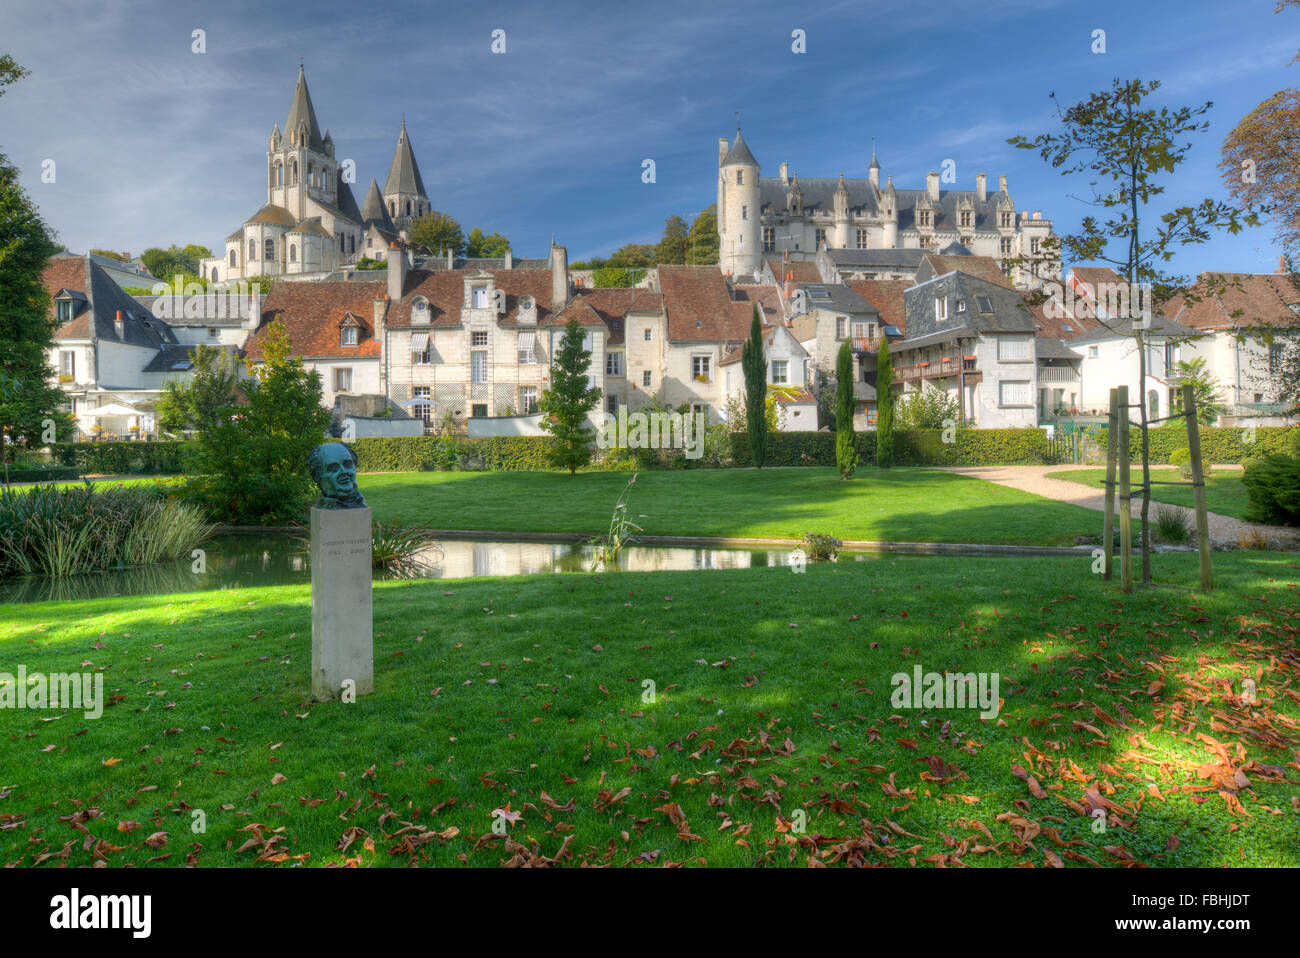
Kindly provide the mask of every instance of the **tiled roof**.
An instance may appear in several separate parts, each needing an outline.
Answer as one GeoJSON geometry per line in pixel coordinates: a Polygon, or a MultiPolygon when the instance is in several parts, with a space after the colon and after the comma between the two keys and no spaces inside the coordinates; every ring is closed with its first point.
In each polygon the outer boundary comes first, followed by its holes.
{"type": "Polygon", "coordinates": [[[779,288],[775,285],[757,284],[739,284],[734,287],[734,292],[737,300],[745,301],[759,304],[761,321],[765,325],[776,323],[784,323],[784,312],[781,304],[779,288]]]}
{"type": "Polygon", "coordinates": [[[630,312],[658,312],[663,310],[663,299],[661,294],[652,290],[633,288],[606,288],[583,291],[579,293],[553,323],[566,324],[570,316],[574,316],[585,325],[591,325],[591,317],[610,328],[609,345],[622,345],[625,340],[625,317],[630,312]]]}
{"type": "Polygon", "coordinates": [[[1189,297],[1180,294],[1165,304],[1161,312],[1184,325],[1204,329],[1268,325],[1292,325],[1300,323],[1300,292],[1288,274],[1201,274],[1191,291],[1201,297],[1196,301],[1189,301],[1189,297]]]}
{"type": "Polygon", "coordinates": [[[914,284],[909,280],[866,280],[849,282],[847,285],[877,309],[881,322],[895,326],[905,334],[906,330],[905,301],[905,291],[914,284]]]}
{"type": "Polygon", "coordinates": [[[926,252],[921,261],[928,264],[936,277],[956,270],[979,278],[991,283],[1010,289],[1011,285],[994,259],[990,257],[969,255],[957,256],[939,254],[926,252]]]}
{"type": "Polygon", "coordinates": [[[792,273],[791,279],[797,283],[817,283],[822,282],[822,278],[815,262],[807,260],[795,260],[785,261],[780,258],[772,258],[768,257],[767,262],[775,279],[779,283],[785,282],[787,272],[792,273]]]}
{"type": "MultiPolygon", "coordinates": [[[[96,338],[149,348],[157,348],[175,341],[175,337],[168,325],[154,315],[113,281],[102,268],[87,257],[57,257],[48,262],[43,274],[47,289],[52,297],[64,289],[81,294],[85,299],[75,304],[73,317],[56,330],[54,338],[59,341],[96,338]],[[123,331],[120,339],[116,331],[115,321],[118,310],[123,313],[123,331]]],[[[57,304],[50,306],[57,316],[57,304]]]]}
{"type": "Polygon", "coordinates": [[[1036,359],[1083,359],[1082,354],[1072,349],[1059,339],[1043,335],[1035,336],[1036,359]]]}
{"type": "Polygon", "coordinates": [[[264,357],[263,349],[268,326],[276,319],[282,320],[288,331],[294,353],[302,357],[341,357],[374,358],[380,356],[380,345],[374,337],[374,301],[386,296],[386,282],[359,282],[325,283],[305,282],[277,282],[263,301],[261,324],[244,348],[247,359],[258,361],[264,357]],[[340,324],[348,313],[354,314],[359,322],[358,346],[353,347],[340,346],[340,324]]]}
{"type": "Polygon", "coordinates": [[[263,223],[291,227],[295,225],[296,219],[290,212],[282,207],[268,203],[263,206],[243,224],[248,225],[256,223],[263,223]]]}
{"type": "Polygon", "coordinates": [[[741,340],[747,335],[752,317],[753,304],[747,300],[733,301],[726,281],[716,266],[660,266],[659,270],[660,284],[667,321],[668,341],[724,342],[741,340]]]}
{"type": "Polygon", "coordinates": [[[331,234],[322,226],[318,217],[305,219],[296,224],[289,232],[303,234],[312,234],[332,239],[331,234]]]}
{"type": "MultiPolygon", "coordinates": [[[[423,296],[429,303],[430,326],[456,326],[460,324],[464,298],[464,281],[469,272],[459,271],[416,269],[407,273],[402,300],[391,307],[387,321],[390,326],[403,327],[411,325],[412,305],[416,297],[423,296]]],[[[495,287],[506,293],[506,314],[498,320],[501,325],[516,325],[520,297],[531,296],[536,302],[537,322],[540,326],[550,321],[551,274],[549,270],[503,270],[486,270],[493,275],[495,287]]]]}

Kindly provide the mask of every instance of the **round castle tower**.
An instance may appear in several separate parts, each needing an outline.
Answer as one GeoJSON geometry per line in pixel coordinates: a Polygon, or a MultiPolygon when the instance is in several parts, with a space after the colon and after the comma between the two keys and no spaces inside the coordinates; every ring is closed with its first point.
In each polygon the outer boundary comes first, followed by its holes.
{"type": "Polygon", "coordinates": [[[746,144],[738,129],[734,142],[730,143],[723,137],[719,141],[718,209],[719,257],[721,271],[734,277],[751,277],[758,266],[761,252],[760,239],[760,214],[759,165],[746,144]]]}

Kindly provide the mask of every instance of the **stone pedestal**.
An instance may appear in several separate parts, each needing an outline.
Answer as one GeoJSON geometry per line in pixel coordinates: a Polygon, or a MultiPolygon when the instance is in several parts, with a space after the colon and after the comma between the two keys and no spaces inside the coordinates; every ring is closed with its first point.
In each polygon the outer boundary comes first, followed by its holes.
{"type": "Polygon", "coordinates": [[[311,512],[312,689],[315,699],[323,701],[338,700],[349,687],[358,695],[373,692],[372,586],[371,573],[371,510],[367,508],[325,510],[312,507],[311,512]]]}

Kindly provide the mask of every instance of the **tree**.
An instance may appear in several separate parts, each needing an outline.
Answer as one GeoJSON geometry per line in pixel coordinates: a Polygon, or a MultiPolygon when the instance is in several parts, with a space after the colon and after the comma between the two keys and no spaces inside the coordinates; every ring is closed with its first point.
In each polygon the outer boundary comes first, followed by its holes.
{"type": "Polygon", "coordinates": [[[1197,357],[1189,360],[1176,362],[1170,377],[1170,385],[1174,392],[1173,411],[1178,412],[1182,411],[1182,386],[1190,384],[1193,388],[1198,423],[1205,426],[1211,426],[1225,407],[1219,400],[1219,382],[1206,367],[1206,362],[1203,358],[1197,357]]]}
{"type": "Polygon", "coordinates": [[[767,459],[767,360],[763,355],[763,322],[758,315],[758,307],[754,306],[754,316],[749,325],[749,337],[740,350],[740,367],[745,375],[745,430],[749,435],[749,453],[756,469],[762,469],[767,459]]]}
{"type": "Polygon", "coordinates": [[[319,372],[307,370],[293,353],[290,337],[282,321],[276,320],[268,327],[263,344],[263,361],[253,368],[254,378],[241,384],[248,404],[240,406],[229,405],[216,411],[214,423],[199,435],[196,474],[190,487],[213,518],[231,525],[281,525],[301,519],[313,496],[314,487],[306,462],[311,449],[325,440],[331,414],[321,403],[321,380],[319,372]]]}
{"type": "MultiPolygon", "coordinates": [[[[67,418],[58,410],[65,396],[49,382],[55,376],[47,361],[57,324],[43,276],[44,266],[57,249],[37,209],[19,183],[19,173],[0,152],[0,340],[4,345],[0,352],[0,461],[8,462],[7,442],[34,444],[49,438],[51,424],[56,434],[67,418]]],[[[28,73],[8,56],[0,58],[0,90],[28,73]]]]}
{"type": "Polygon", "coordinates": [[[689,226],[681,216],[673,215],[666,220],[663,234],[655,250],[654,259],[657,265],[669,264],[674,265],[685,264],[689,245],[689,226]]]}
{"type": "Polygon", "coordinates": [[[187,281],[200,277],[200,258],[212,256],[207,247],[190,244],[183,248],[173,245],[166,249],[156,248],[146,249],[141,255],[141,260],[152,275],[169,283],[177,275],[181,275],[187,281]]]}
{"type": "Polygon", "coordinates": [[[460,224],[450,216],[439,211],[433,210],[426,214],[416,218],[412,221],[409,231],[410,242],[415,245],[424,247],[434,253],[443,253],[450,250],[454,256],[463,256],[466,252],[466,241],[460,224]]]}
{"type": "Polygon", "coordinates": [[[855,473],[858,457],[855,441],[853,419],[856,402],[854,394],[852,342],[846,339],[842,344],[837,357],[836,386],[836,461],[842,479],[848,480],[855,473]]]}
{"type": "Polygon", "coordinates": [[[887,469],[893,464],[894,446],[894,389],[892,371],[892,361],[888,340],[882,337],[877,357],[876,393],[877,415],[876,453],[877,465],[882,469],[887,469]]]}
{"type": "Polygon", "coordinates": [[[720,238],[718,234],[716,203],[709,206],[698,215],[691,226],[688,235],[688,247],[686,255],[686,263],[694,265],[714,265],[719,263],[720,238]]]}
{"type": "Polygon", "coordinates": [[[485,235],[480,228],[475,227],[471,232],[466,245],[466,256],[472,258],[502,258],[511,247],[509,240],[504,236],[496,232],[485,235]]]}
{"type": "Polygon", "coordinates": [[[97,255],[123,262],[129,263],[131,259],[130,253],[126,251],[116,251],[100,248],[93,248],[89,250],[90,254],[97,255]]]}
{"type": "Polygon", "coordinates": [[[1248,207],[1265,209],[1274,226],[1276,238],[1283,250],[1300,250],[1300,89],[1291,88],[1278,91],[1263,101],[1242,119],[1224,140],[1220,165],[1225,185],[1236,201],[1248,207]]]}
{"type": "Polygon", "coordinates": [[[592,353],[584,347],[585,333],[576,318],[570,318],[551,367],[551,387],[544,391],[538,407],[544,415],[541,426],[558,440],[552,460],[557,467],[567,468],[573,476],[579,467],[587,465],[592,458],[591,445],[596,435],[588,422],[588,415],[599,403],[601,391],[590,384],[588,373],[592,353]]]}
{"type": "Polygon", "coordinates": [[[945,429],[949,423],[959,424],[962,418],[959,398],[940,389],[927,389],[908,394],[897,403],[897,419],[900,426],[906,429],[945,429]]]}
{"type": "Polygon", "coordinates": [[[634,269],[618,267],[605,266],[592,270],[592,288],[628,288],[636,286],[646,275],[646,268],[634,269]]]}
{"type": "Polygon", "coordinates": [[[201,433],[211,428],[220,421],[221,411],[235,404],[238,375],[236,362],[221,347],[198,344],[193,354],[193,376],[188,382],[169,381],[157,404],[158,421],[161,428],[174,433],[193,428],[201,433]]]}
{"type": "MultiPolygon", "coordinates": [[[[1192,145],[1184,138],[1209,128],[1200,118],[1211,108],[1209,102],[1199,107],[1157,108],[1146,105],[1146,99],[1160,88],[1159,81],[1115,80],[1110,88],[1067,108],[1056,107],[1064,131],[1039,135],[1031,140],[1016,135],[1007,142],[1019,148],[1035,150],[1064,175],[1083,174],[1091,177],[1092,205],[1106,211],[1104,222],[1086,215],[1077,234],[1069,234],[1050,246],[1064,246],[1073,262],[1103,262],[1114,266],[1128,284],[1131,316],[1098,319],[1109,330],[1133,337],[1139,360],[1137,394],[1141,435],[1142,480],[1141,539],[1143,585],[1150,583],[1150,489],[1148,411],[1144,395],[1148,354],[1138,304],[1144,298],[1153,312],[1187,281],[1160,269],[1181,245],[1206,243],[1215,229],[1236,233],[1245,225],[1258,225],[1258,217],[1209,198],[1159,214],[1149,236],[1140,228],[1149,221],[1146,207],[1166,189],[1161,175],[1173,175],[1192,145]],[[1109,256],[1112,243],[1119,247],[1119,255],[1109,256]]],[[[1216,280],[1189,295],[1194,299],[1214,293],[1216,280]]]]}
{"type": "Polygon", "coordinates": [[[606,266],[631,269],[645,268],[655,265],[654,259],[655,247],[647,244],[637,244],[629,243],[621,247],[612,254],[606,262],[606,266]]]}

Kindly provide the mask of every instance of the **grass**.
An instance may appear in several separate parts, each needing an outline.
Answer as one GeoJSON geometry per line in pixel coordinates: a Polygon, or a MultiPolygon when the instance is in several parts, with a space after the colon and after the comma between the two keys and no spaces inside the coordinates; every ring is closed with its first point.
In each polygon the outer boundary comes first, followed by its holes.
{"type": "MultiPolygon", "coordinates": [[[[1244,520],[1248,502],[1240,471],[1215,470],[1206,480],[1207,510],[1244,520]]],[[[1105,469],[1068,470],[1047,473],[1047,478],[1072,482],[1087,486],[1097,492],[1104,492],[1105,469]]],[[[1152,486],[1152,501],[1194,508],[1193,491],[1190,486],[1152,486]]],[[[1176,467],[1163,466],[1151,468],[1151,479],[1160,481],[1179,482],[1185,481],[1176,467]]],[[[1132,469],[1131,480],[1135,484],[1141,482],[1140,466],[1132,469]]],[[[1134,512],[1139,508],[1135,502],[1134,512]]]]}
{"type": "Polygon", "coordinates": [[[779,865],[835,862],[975,866],[1039,865],[1300,866],[1300,790],[1293,767],[1300,742],[1299,564],[1278,552],[1215,555],[1217,590],[1196,595],[1196,556],[1155,556],[1159,588],[1128,596],[1089,572],[1091,558],[985,559],[898,557],[810,566],[803,576],[779,569],[379,583],[375,587],[375,692],[353,704],[309,702],[310,596],[305,586],[0,607],[0,662],[36,673],[102,669],[113,702],[96,721],[75,712],[0,709],[0,862],[24,866],[139,865],[492,865],[534,863],[779,865]],[[969,710],[909,709],[891,704],[891,675],[920,664],[926,671],[998,672],[1002,713],[988,721],[969,710]],[[1258,681],[1256,704],[1241,702],[1242,678],[1258,681]],[[1091,806],[1107,808],[1106,832],[1094,833],[1091,806]]]}
{"type": "MultiPolygon", "coordinates": [[[[1053,545],[1072,545],[1075,536],[1100,534],[1101,521],[1096,512],[965,476],[929,469],[862,469],[847,483],[830,467],[751,470],[642,471],[627,499],[629,519],[642,527],[644,535],[666,535],[801,539],[810,531],[843,539],[1053,545]]],[[[607,529],[612,511],[629,477],[627,473],[480,472],[366,473],[358,481],[377,519],[389,523],[428,528],[598,534],[607,529]]]]}

